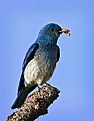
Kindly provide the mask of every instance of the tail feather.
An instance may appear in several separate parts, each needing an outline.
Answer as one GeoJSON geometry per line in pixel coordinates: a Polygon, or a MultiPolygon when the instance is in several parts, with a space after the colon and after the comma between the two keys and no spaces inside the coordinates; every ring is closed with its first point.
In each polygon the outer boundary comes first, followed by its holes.
{"type": "Polygon", "coordinates": [[[28,94],[32,91],[38,86],[36,85],[33,86],[27,90],[28,89],[22,88],[22,90],[20,90],[15,101],[12,106],[11,109],[20,108],[23,104],[28,94]]]}

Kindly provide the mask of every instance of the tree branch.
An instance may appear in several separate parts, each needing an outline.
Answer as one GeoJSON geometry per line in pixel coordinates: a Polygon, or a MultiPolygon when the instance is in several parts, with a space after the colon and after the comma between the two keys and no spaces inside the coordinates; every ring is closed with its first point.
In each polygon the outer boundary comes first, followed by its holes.
{"type": "Polygon", "coordinates": [[[17,109],[19,110],[15,112],[10,116],[8,116],[7,121],[33,121],[39,117],[40,116],[48,113],[47,107],[48,108],[51,104],[51,102],[52,104],[54,100],[56,100],[59,95],[58,95],[60,91],[56,88],[51,86],[52,85],[46,84],[46,86],[43,86],[43,87],[39,89],[39,91],[33,93],[29,96],[27,98],[23,105],[22,104],[21,108],[17,109]]]}

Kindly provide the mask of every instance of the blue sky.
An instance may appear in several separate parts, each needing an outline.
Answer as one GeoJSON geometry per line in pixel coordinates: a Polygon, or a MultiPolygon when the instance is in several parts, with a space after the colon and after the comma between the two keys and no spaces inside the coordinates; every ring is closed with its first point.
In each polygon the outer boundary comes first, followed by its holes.
{"type": "Polygon", "coordinates": [[[68,37],[63,34],[59,39],[58,44],[61,50],[61,56],[53,76],[49,81],[50,84],[58,88],[61,92],[59,97],[57,101],[56,101],[50,106],[48,114],[37,119],[39,121],[57,121],[62,119],[62,121],[94,121],[94,46],[94,16],[93,12],[94,6],[94,0],[81,0],[77,1],[73,0],[69,1],[61,0],[50,0],[52,1],[44,0],[27,0],[29,1],[23,0],[0,0],[0,121],[5,121],[7,116],[14,112],[11,108],[11,106],[16,97],[17,89],[21,72],[22,61],[23,61],[26,52],[32,43],[36,40],[39,30],[46,24],[53,22],[58,24],[62,27],[69,28],[71,31],[71,35],[72,36],[68,37]]]}

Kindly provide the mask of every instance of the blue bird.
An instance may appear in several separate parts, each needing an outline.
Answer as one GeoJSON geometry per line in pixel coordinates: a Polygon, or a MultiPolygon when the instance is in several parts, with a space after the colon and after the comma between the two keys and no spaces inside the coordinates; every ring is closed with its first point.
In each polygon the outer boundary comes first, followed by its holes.
{"type": "Polygon", "coordinates": [[[34,44],[33,43],[27,52],[27,53],[23,62],[22,71],[21,78],[20,76],[20,81],[18,89],[17,97],[11,108],[13,109],[21,107],[21,106],[24,102],[28,94],[35,89],[38,85],[42,85],[48,81],[52,75],[56,66],[56,64],[59,60],[60,54],[60,50],[58,45],[57,44],[58,36],[59,38],[60,34],[64,33],[69,36],[70,34],[68,29],[63,29],[58,25],[54,23],[49,23],[51,24],[46,25],[41,29],[37,38],[34,44]]]}

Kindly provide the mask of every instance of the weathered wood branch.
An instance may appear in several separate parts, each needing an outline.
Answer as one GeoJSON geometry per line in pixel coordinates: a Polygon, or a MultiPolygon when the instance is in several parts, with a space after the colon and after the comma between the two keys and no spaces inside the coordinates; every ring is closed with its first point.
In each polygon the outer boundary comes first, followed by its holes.
{"type": "Polygon", "coordinates": [[[7,121],[33,121],[39,117],[40,116],[48,113],[48,109],[47,109],[51,104],[51,102],[52,104],[54,100],[56,100],[59,95],[59,91],[60,92],[57,88],[53,87],[50,85],[46,84],[46,86],[43,86],[43,87],[39,89],[39,91],[33,93],[29,96],[27,98],[25,102],[22,106],[21,108],[20,108],[10,116],[8,116],[7,121]]]}

